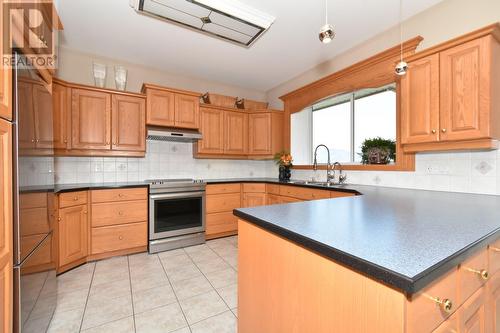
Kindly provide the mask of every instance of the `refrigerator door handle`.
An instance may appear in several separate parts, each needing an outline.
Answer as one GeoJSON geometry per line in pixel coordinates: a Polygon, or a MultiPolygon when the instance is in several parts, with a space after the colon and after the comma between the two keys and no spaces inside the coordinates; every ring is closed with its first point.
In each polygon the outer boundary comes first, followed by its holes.
{"type": "MultiPolygon", "coordinates": [[[[12,184],[13,186],[13,255],[14,266],[20,264],[21,260],[21,250],[20,219],[19,196],[19,159],[18,155],[19,151],[18,143],[19,135],[19,120],[18,86],[18,69],[16,65],[14,65],[13,72],[13,113],[13,139],[12,152],[13,174],[12,172],[13,180],[12,184]]],[[[14,53],[15,60],[15,64],[19,62],[19,57],[18,53],[14,53]]]]}

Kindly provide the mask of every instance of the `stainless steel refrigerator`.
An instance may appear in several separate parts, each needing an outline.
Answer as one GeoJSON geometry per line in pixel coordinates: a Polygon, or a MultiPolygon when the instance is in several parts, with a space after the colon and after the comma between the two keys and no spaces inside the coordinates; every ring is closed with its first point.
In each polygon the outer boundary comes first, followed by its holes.
{"type": "Polygon", "coordinates": [[[14,332],[45,332],[57,306],[57,285],[55,273],[54,245],[52,240],[54,213],[53,202],[54,196],[53,114],[51,90],[35,71],[23,65],[26,56],[16,52],[13,73],[13,162],[13,183],[14,239],[13,244],[14,266],[13,270],[14,284],[14,332]]]}

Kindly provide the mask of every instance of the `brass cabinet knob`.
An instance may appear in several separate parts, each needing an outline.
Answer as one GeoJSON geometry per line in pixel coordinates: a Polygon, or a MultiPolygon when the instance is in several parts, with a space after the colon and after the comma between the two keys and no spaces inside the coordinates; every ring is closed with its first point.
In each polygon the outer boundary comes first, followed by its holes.
{"type": "Polygon", "coordinates": [[[118,195],[121,199],[124,195],[123,193],[119,193],[118,195]]]}
{"type": "Polygon", "coordinates": [[[441,131],[444,133],[447,131],[446,128],[443,128],[441,131]]]}
{"type": "Polygon", "coordinates": [[[33,139],[30,141],[33,143],[36,141],[33,139]]]}
{"type": "Polygon", "coordinates": [[[436,133],[436,130],[434,129],[433,128],[431,132],[434,134],[436,133]]]}
{"type": "Polygon", "coordinates": [[[67,140],[64,140],[64,143],[67,143],[67,140]]]}
{"type": "Polygon", "coordinates": [[[119,240],[123,240],[123,236],[120,235],[119,238],[119,240]]]}
{"type": "Polygon", "coordinates": [[[79,200],[78,199],[78,197],[76,196],[72,199],[75,201],[79,200]]]}
{"type": "Polygon", "coordinates": [[[442,299],[438,297],[434,298],[433,297],[434,302],[439,306],[441,310],[448,314],[452,312],[453,308],[453,302],[449,299],[442,299]]]}
{"type": "Polygon", "coordinates": [[[469,268],[465,268],[469,271],[473,273],[478,275],[478,276],[484,280],[488,280],[489,276],[489,274],[487,270],[483,269],[479,270],[469,268]]]}
{"type": "Polygon", "coordinates": [[[87,211],[82,212],[85,214],[87,214],[87,211]]]}
{"type": "Polygon", "coordinates": [[[123,215],[123,211],[119,211],[118,213],[121,217],[123,215]]]}
{"type": "Polygon", "coordinates": [[[61,217],[57,217],[59,218],[56,220],[61,221],[62,220],[61,217]]]}
{"type": "Polygon", "coordinates": [[[39,143],[39,139],[36,139],[36,142],[39,143]]]}
{"type": "Polygon", "coordinates": [[[499,252],[500,254],[500,248],[498,248],[493,246],[489,246],[489,249],[495,252],[499,252]]]}

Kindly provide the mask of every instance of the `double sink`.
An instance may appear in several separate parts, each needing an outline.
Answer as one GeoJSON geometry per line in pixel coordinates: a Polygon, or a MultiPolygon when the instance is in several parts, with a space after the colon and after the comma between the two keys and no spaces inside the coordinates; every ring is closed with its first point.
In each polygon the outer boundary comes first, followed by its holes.
{"type": "Polygon", "coordinates": [[[293,181],[289,181],[289,183],[293,184],[302,185],[306,185],[324,187],[340,187],[348,184],[343,183],[345,184],[338,184],[329,182],[315,181],[308,181],[300,180],[297,180],[293,181]]]}

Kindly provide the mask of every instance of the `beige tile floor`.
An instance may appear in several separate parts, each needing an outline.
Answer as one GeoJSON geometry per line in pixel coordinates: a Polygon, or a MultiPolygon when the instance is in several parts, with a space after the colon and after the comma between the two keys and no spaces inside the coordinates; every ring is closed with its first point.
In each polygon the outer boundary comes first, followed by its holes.
{"type": "MultiPolygon", "coordinates": [[[[57,296],[49,293],[52,297],[57,297],[57,307],[50,323],[37,322],[35,314],[32,327],[33,332],[47,332],[79,332],[92,333],[97,332],[180,333],[228,333],[237,331],[237,237],[229,237],[206,242],[206,244],[150,255],[145,253],[108,259],[85,265],[58,276],[57,296]]],[[[42,296],[32,309],[32,314],[45,312],[42,296]]]]}

